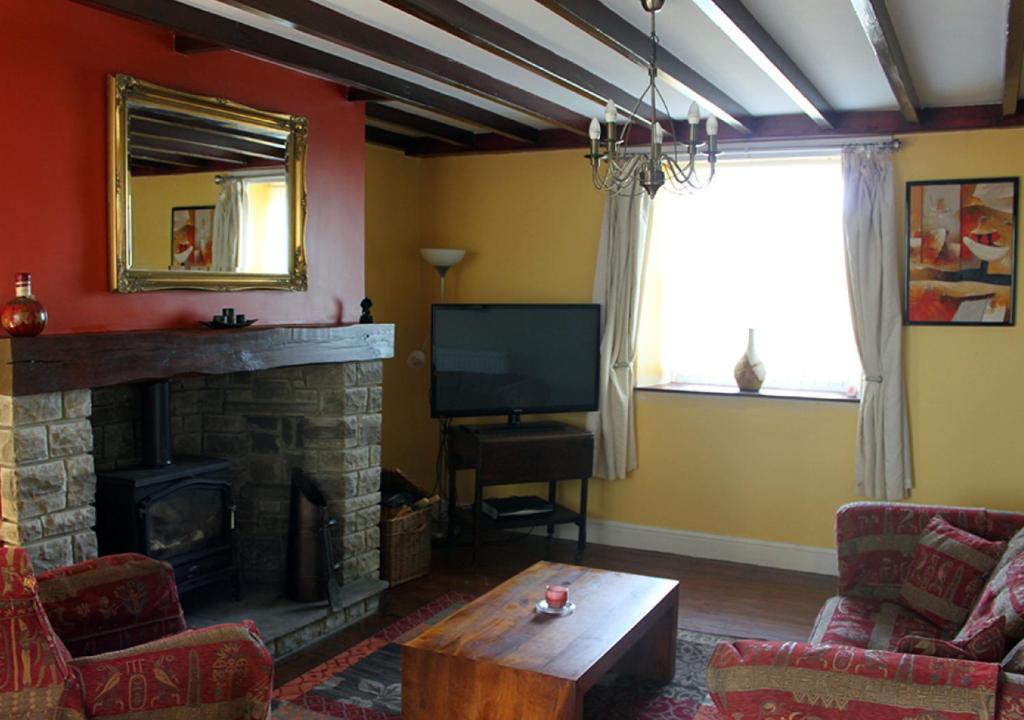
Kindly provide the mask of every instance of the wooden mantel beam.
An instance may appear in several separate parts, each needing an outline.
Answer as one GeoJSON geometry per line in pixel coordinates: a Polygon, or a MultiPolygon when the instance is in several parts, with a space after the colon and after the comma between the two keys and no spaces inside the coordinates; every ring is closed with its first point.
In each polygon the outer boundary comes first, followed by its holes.
{"type": "Polygon", "coordinates": [[[394,324],[359,324],[339,326],[263,326],[231,331],[179,329],[95,333],[42,335],[35,338],[0,338],[0,395],[12,396],[101,387],[198,374],[220,374],[308,364],[349,362],[391,358],[394,353],[394,324]]]}
{"type": "Polygon", "coordinates": [[[915,123],[919,122],[919,100],[893,24],[884,0],[850,0],[854,9],[895,97],[901,113],[908,122],[915,123]]]}
{"type": "Polygon", "coordinates": [[[696,6],[808,116],[821,128],[830,129],[832,125],[827,116],[832,110],[826,99],[789,56],[739,0],[692,0],[696,6]]]}

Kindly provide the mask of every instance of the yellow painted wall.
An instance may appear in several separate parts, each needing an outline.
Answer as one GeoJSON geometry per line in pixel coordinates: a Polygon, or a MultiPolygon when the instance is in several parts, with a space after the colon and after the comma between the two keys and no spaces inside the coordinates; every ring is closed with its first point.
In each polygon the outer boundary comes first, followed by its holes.
{"type": "Polygon", "coordinates": [[[216,206],[220,187],[213,181],[218,173],[189,173],[131,177],[132,208],[132,258],[134,267],[143,269],[160,270],[168,269],[171,257],[171,211],[173,207],[206,206],[216,206]]]}
{"type": "Polygon", "coordinates": [[[384,466],[399,467],[422,487],[433,488],[436,424],[430,420],[428,394],[429,376],[427,368],[412,369],[406,363],[407,354],[421,346],[426,336],[430,298],[424,294],[429,291],[432,271],[419,256],[423,236],[420,209],[424,196],[421,190],[421,160],[408,158],[396,151],[369,144],[366,149],[366,277],[366,294],[375,303],[372,312],[376,321],[396,323],[395,358],[384,362],[384,390],[382,460],[384,466]]]}
{"type": "MultiPolygon", "coordinates": [[[[626,482],[592,481],[591,517],[643,525],[825,547],[833,546],[833,516],[838,505],[857,499],[852,493],[857,405],[806,401],[640,393],[637,413],[640,469],[626,482]]],[[[450,301],[589,301],[604,197],[593,189],[580,151],[559,151],[441,158],[420,161],[422,238],[427,244],[467,248],[468,256],[449,276],[450,301]]],[[[904,331],[916,487],[913,502],[982,505],[1024,511],[1019,416],[1024,406],[1024,381],[1015,367],[1024,354],[1024,328],[934,328],[914,327],[904,331]]],[[[1024,168],[1024,129],[909,136],[896,158],[896,206],[901,208],[906,179],[1020,175],[1024,168]]],[[[561,497],[571,505],[576,490],[568,485],[561,497]]],[[[376,153],[367,157],[368,168],[379,162],[376,153]]],[[[373,198],[368,184],[368,220],[373,198]]],[[[368,235],[368,259],[374,245],[368,235]]],[[[429,301],[420,287],[420,303],[429,301]]],[[[406,303],[415,295],[403,292],[406,303]]]]}
{"type": "MultiPolygon", "coordinates": [[[[1022,294],[1017,288],[1017,326],[1012,328],[972,327],[915,327],[905,329],[906,349],[905,356],[917,487],[913,498],[922,502],[964,503],[1018,510],[1024,509],[1024,445],[1021,441],[1024,422],[1024,377],[1017,371],[1024,357],[1024,315],[1020,306],[1022,294]]],[[[896,156],[896,176],[902,222],[904,182],[912,180],[1008,176],[1019,177],[1024,173],[1024,129],[912,136],[904,138],[905,146],[896,156]]],[[[1024,227],[1018,219],[1018,236],[1024,227]]],[[[1018,274],[1024,268],[1018,258],[1018,274]]]]}

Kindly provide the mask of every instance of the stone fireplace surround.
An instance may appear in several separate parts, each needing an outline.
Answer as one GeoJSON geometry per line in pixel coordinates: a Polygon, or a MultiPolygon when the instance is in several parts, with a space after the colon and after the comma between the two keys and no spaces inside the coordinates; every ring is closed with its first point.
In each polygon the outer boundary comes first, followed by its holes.
{"type": "Polygon", "coordinates": [[[94,506],[96,471],[138,464],[140,454],[138,381],[171,377],[172,381],[172,435],[176,455],[209,455],[233,461],[240,555],[244,582],[284,584],[291,469],[300,467],[319,483],[340,526],[338,551],[348,603],[343,613],[314,613],[310,623],[269,638],[270,650],[279,656],[377,609],[378,593],[387,585],[379,580],[379,504],[382,359],[393,356],[393,325],[359,325],[339,327],[268,327],[237,331],[168,331],[12,338],[0,341],[0,543],[25,546],[37,570],[67,565],[97,555],[94,506]]]}

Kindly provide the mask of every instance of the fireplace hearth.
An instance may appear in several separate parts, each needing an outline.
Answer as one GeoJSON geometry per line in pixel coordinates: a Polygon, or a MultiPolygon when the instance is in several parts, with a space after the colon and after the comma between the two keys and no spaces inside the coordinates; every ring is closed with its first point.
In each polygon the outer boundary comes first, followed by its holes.
{"type": "Polygon", "coordinates": [[[273,600],[269,616],[289,622],[271,623],[264,635],[272,652],[279,656],[376,611],[384,583],[379,578],[379,499],[382,359],[393,356],[393,327],[385,324],[337,327],[264,327],[227,333],[187,330],[48,336],[30,339],[0,339],[0,544],[25,546],[37,571],[96,556],[98,531],[103,553],[134,548],[172,563],[185,596],[226,604],[216,612],[193,605],[201,624],[256,609],[249,597],[273,600]],[[339,520],[335,544],[344,606],[340,612],[323,604],[292,613],[281,611],[286,570],[290,477],[298,469],[321,486],[331,516],[339,520]],[[143,411],[143,383],[170,378],[170,418],[163,423],[143,411]],[[169,428],[174,460],[169,466],[153,461],[152,442],[144,443],[143,424],[169,428]],[[240,572],[244,601],[237,604],[211,582],[215,579],[234,580],[240,572]],[[108,499],[133,511],[108,527],[103,509],[108,499]],[[231,567],[233,518],[238,562],[231,567]]]}

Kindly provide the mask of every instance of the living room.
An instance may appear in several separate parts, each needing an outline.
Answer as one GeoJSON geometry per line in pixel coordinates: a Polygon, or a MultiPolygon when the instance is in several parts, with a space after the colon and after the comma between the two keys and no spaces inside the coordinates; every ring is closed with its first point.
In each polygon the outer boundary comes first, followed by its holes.
{"type": "MultiPolygon", "coordinates": [[[[1,545],[32,561],[4,575],[3,607],[53,628],[33,632],[23,657],[6,629],[3,659],[23,677],[0,679],[0,707],[9,717],[67,717],[483,718],[1024,717],[1024,677],[1014,665],[1024,625],[1010,613],[996,651],[955,645],[978,613],[1014,593],[1011,557],[1024,510],[1015,466],[1013,408],[1024,384],[1002,376],[1023,348],[1014,320],[1020,76],[1024,31],[1020,2],[938,3],[939,11],[893,0],[810,4],[669,0],[656,16],[635,0],[530,1],[514,13],[497,2],[39,1],[0,8],[0,47],[11,108],[7,215],[13,227],[0,277],[31,273],[31,290],[49,315],[41,336],[5,339],[0,385],[1,545]],[[651,221],[646,263],[633,263],[636,350],[613,444],[596,434],[604,459],[586,481],[586,511],[553,532],[489,532],[477,541],[474,522],[457,521],[477,492],[471,470],[448,477],[458,453],[438,439],[470,423],[505,424],[505,412],[439,414],[432,405],[432,305],[588,306],[601,302],[599,254],[611,252],[606,207],[636,208],[651,221]],[[296,254],[287,270],[237,282],[192,267],[131,269],[146,250],[118,231],[148,177],[195,162],[180,143],[140,166],[164,110],[213,97],[260,111],[293,181],[281,186],[296,254]],[[150,548],[150,559],[102,563],[127,516],[104,515],[108,486],[151,455],[169,460],[201,455],[222,462],[196,482],[231,519],[231,560],[213,570],[150,548]],[[857,154],[886,158],[890,172],[880,204],[881,278],[867,279],[889,330],[882,373],[864,373],[847,282],[851,235],[842,196],[843,173],[857,154]],[[958,539],[990,556],[955,624],[930,619],[930,641],[897,651],[899,635],[929,636],[899,592],[919,544],[950,537],[926,525],[941,514],[958,539]],[[483,654],[512,643],[537,662],[575,656],[574,679],[548,685],[443,663],[423,629],[475,620],[483,654]],[[643,111],[631,116],[650,67],[649,19],[659,22],[659,90],[667,95],[663,169],[685,175],[693,128],[698,189],[669,176],[664,187],[617,195],[595,181],[662,150],[643,111]],[[123,614],[73,619],[79,563],[159,589],[164,605],[146,629],[123,614]],[[392,580],[395,547],[380,506],[391,480],[410,481],[427,523],[423,574],[392,580]],[[724,198],[729,209],[707,210],[716,191],[797,165],[830,172],[831,256],[807,255],[822,207],[808,179],[724,198]],[[337,539],[293,550],[295,472],[316,480],[337,539]],[[913,284],[953,275],[924,265],[928,248],[965,273],[943,307],[908,307],[913,284]],[[898,387],[883,430],[864,417],[862,383],[898,387]],[[699,86],[698,123],[689,124],[678,57],[730,91],[699,86]],[[807,385],[781,378],[796,358],[819,353],[838,369],[807,385]],[[240,647],[238,681],[225,692],[218,679],[193,693],[189,679],[216,675],[225,646],[240,647]],[[768,291],[801,288],[786,343],[768,291]],[[987,206],[955,220],[965,241],[945,244],[944,201],[987,206]],[[631,139],[616,159],[599,81],[619,92],[610,116],[631,139]],[[758,253],[752,222],[787,235],[774,259],[758,253]],[[735,363],[763,360],[762,389],[737,389],[735,363]],[[314,567],[316,601],[288,599],[300,568],[314,567]],[[663,581],[595,591],[605,571],[663,581]],[[426,248],[462,251],[441,278],[426,248]],[[721,153],[712,181],[707,175],[714,105],[721,153]],[[540,600],[573,613],[538,626],[540,600]],[[115,96],[142,114],[126,117],[118,147],[115,96]],[[849,680],[799,676],[816,662],[849,680]],[[589,603],[602,628],[581,639],[582,626],[589,603]],[[868,634],[860,645],[835,629],[844,623],[868,634]],[[607,40],[628,25],[632,52],[607,40]],[[135,187],[114,169],[119,146],[135,187]],[[861,25],[871,13],[884,29],[872,34],[861,25]],[[982,229],[997,215],[1013,232],[982,229]],[[956,51],[928,44],[934,34],[953,42],[956,51]],[[37,583],[42,604],[18,592],[37,583]],[[518,637],[517,617],[539,637],[518,637]],[[721,382],[700,381],[712,363],[721,382]]],[[[219,154],[203,168],[218,175],[209,200],[180,202],[198,228],[234,175],[248,182],[267,177],[264,160],[236,170],[219,154]]],[[[553,412],[525,418],[593,432],[595,413],[553,412]]],[[[580,510],[579,474],[550,486],[568,512],[580,510]]],[[[487,495],[549,495],[543,484],[508,484],[487,495]]]]}

